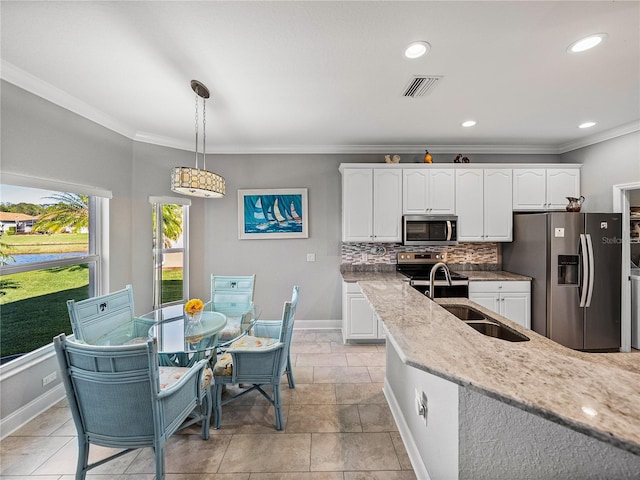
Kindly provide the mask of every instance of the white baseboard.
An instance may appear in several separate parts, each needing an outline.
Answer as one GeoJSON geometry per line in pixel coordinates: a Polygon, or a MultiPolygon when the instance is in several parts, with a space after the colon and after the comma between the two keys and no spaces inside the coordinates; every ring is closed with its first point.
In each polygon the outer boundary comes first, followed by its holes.
{"type": "Polygon", "coordinates": [[[296,320],[294,324],[294,330],[317,329],[336,329],[341,330],[342,326],[342,320],[296,320]]]}
{"type": "Polygon", "coordinates": [[[1,419],[0,424],[1,439],[3,439],[11,434],[42,413],[50,408],[61,400],[66,397],[64,385],[60,383],[32,401],[13,412],[6,417],[1,419]]]}
{"type": "Polygon", "coordinates": [[[418,449],[414,441],[408,426],[405,420],[399,405],[385,377],[383,391],[405,447],[415,473],[418,480],[430,480],[426,467],[423,462],[418,449]]]}

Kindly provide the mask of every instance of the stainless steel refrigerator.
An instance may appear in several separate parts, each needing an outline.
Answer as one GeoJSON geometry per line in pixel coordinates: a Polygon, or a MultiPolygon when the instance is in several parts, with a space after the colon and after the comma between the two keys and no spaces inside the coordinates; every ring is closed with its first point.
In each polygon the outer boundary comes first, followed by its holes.
{"type": "Polygon", "coordinates": [[[504,270],[533,277],[532,286],[532,330],[570,348],[588,351],[617,351],[621,344],[621,285],[622,235],[621,214],[550,212],[551,213],[514,214],[513,242],[502,244],[502,262],[504,270]]]}

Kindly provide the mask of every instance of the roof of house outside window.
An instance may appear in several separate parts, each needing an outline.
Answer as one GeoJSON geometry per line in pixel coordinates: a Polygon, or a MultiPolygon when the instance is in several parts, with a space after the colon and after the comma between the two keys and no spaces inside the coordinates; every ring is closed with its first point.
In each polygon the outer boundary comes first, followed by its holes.
{"type": "Polygon", "coordinates": [[[8,212],[0,212],[0,222],[13,222],[17,221],[21,222],[32,221],[37,221],[39,217],[20,213],[8,212]]]}

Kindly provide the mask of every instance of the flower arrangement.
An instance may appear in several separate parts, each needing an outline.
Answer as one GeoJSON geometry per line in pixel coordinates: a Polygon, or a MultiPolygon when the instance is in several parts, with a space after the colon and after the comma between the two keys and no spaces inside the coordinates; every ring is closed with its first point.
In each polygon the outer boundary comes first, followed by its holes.
{"type": "Polygon", "coordinates": [[[185,305],[184,309],[185,313],[191,316],[201,313],[204,308],[204,304],[202,300],[195,298],[189,300],[185,305]]]}

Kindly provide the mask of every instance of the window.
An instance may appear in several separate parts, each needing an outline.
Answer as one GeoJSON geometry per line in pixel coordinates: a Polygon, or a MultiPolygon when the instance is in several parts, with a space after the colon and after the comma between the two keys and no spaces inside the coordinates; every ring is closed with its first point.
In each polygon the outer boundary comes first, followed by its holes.
{"type": "Polygon", "coordinates": [[[188,212],[189,206],[179,203],[169,203],[180,199],[160,199],[164,201],[152,202],[153,248],[153,262],[154,266],[153,279],[154,309],[165,305],[185,302],[188,292],[188,212]]]}
{"type": "Polygon", "coordinates": [[[90,195],[1,184],[0,213],[0,350],[4,363],[51,343],[54,336],[60,333],[72,333],[66,303],[68,299],[81,300],[97,294],[100,263],[100,249],[97,235],[102,198],[90,195]]]}

